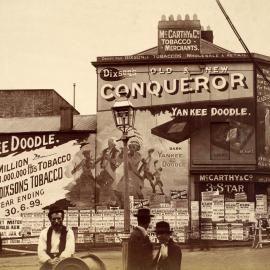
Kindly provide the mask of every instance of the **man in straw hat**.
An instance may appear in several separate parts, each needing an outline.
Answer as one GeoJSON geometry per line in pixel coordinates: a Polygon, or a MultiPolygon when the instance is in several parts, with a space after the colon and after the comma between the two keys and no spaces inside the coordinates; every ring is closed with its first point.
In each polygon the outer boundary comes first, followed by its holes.
{"type": "Polygon", "coordinates": [[[182,254],[180,246],[174,243],[174,242],[171,238],[172,231],[170,228],[170,224],[164,221],[159,221],[161,222],[156,223],[156,229],[155,231],[158,239],[160,243],[160,248],[158,253],[154,260],[153,265],[154,265],[154,269],[159,270],[180,270],[181,266],[182,254]]]}
{"type": "Polygon", "coordinates": [[[148,270],[152,269],[153,257],[152,258],[153,250],[153,246],[147,234],[147,229],[150,223],[152,215],[150,213],[150,209],[146,208],[140,208],[135,216],[137,217],[138,225],[139,226],[135,227],[130,236],[128,247],[128,270],[148,270]]]}

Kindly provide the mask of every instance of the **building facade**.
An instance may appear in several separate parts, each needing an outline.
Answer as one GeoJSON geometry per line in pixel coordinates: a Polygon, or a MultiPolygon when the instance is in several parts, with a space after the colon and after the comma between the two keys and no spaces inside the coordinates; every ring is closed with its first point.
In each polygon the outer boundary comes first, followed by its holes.
{"type": "MultiPolygon", "coordinates": [[[[269,194],[269,149],[268,140],[269,104],[268,97],[269,85],[265,79],[269,74],[270,57],[254,54],[234,53],[213,44],[213,33],[210,29],[203,30],[197,17],[173,20],[171,16],[168,21],[164,16],[158,26],[158,46],[135,55],[127,56],[97,57],[97,61],[93,63],[97,70],[98,92],[97,129],[97,154],[102,154],[110,137],[120,138],[121,134],[114,126],[111,108],[121,92],[125,92],[136,109],[134,136],[128,143],[129,182],[130,199],[133,210],[142,205],[150,206],[159,218],[169,221],[175,230],[185,233],[184,239],[191,238],[210,240],[241,241],[250,240],[250,226],[257,222],[257,218],[268,218],[269,194]],[[174,219],[175,214],[180,219],[174,219]]],[[[114,167],[109,178],[108,190],[99,204],[123,206],[123,169],[120,161],[118,166],[114,167]]],[[[104,168],[96,167],[96,175],[103,175],[104,168]]],[[[119,154],[121,157],[121,145],[117,144],[119,154]]]]}

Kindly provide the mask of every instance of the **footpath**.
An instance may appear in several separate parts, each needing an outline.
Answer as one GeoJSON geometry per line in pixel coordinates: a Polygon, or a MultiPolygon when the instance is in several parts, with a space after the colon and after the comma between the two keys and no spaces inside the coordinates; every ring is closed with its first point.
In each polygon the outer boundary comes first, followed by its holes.
{"type": "MultiPolygon", "coordinates": [[[[255,270],[270,270],[270,246],[266,246],[261,249],[252,249],[251,247],[217,248],[211,248],[207,250],[194,249],[193,251],[186,249],[182,249],[183,257],[181,270],[255,270]]],[[[5,257],[0,257],[0,270],[37,270],[39,266],[37,256],[35,255],[26,255],[28,256],[5,257]]],[[[108,270],[122,270],[121,261],[121,250],[119,247],[118,250],[92,250],[88,252],[80,252],[75,255],[79,257],[83,256],[89,253],[89,252],[94,254],[103,260],[108,270]]]]}

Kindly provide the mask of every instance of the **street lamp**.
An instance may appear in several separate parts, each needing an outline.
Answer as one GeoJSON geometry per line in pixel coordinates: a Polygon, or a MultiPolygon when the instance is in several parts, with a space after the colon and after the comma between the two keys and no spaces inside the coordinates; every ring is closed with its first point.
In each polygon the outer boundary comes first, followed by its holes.
{"type": "Polygon", "coordinates": [[[115,123],[116,127],[122,131],[123,132],[123,136],[127,136],[128,131],[134,128],[135,116],[135,111],[133,106],[126,96],[126,93],[120,93],[120,99],[116,100],[112,108],[115,123]]]}
{"type": "Polygon", "coordinates": [[[128,246],[128,238],[130,231],[130,212],[129,191],[129,187],[128,166],[127,145],[128,139],[129,141],[130,136],[128,136],[128,131],[133,129],[135,120],[135,111],[133,107],[131,102],[129,101],[125,92],[120,93],[120,98],[116,100],[112,107],[112,111],[116,127],[122,131],[122,135],[121,139],[123,143],[123,151],[124,173],[124,228],[125,236],[122,240],[123,270],[127,270],[128,246]]]}

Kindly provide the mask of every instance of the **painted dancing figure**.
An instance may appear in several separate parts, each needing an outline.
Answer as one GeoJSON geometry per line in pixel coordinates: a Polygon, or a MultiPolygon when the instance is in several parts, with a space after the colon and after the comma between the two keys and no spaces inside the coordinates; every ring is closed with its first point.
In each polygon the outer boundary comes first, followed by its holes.
{"type": "Polygon", "coordinates": [[[156,186],[158,186],[160,190],[161,194],[164,194],[163,187],[163,182],[161,180],[161,175],[162,169],[159,165],[158,167],[158,160],[156,160],[154,161],[155,173],[154,171],[153,176],[155,180],[154,185],[154,189],[153,193],[156,193],[156,186]]]}
{"type": "Polygon", "coordinates": [[[102,202],[115,199],[115,197],[112,186],[115,184],[116,176],[116,169],[119,167],[120,163],[119,158],[120,152],[116,144],[116,139],[114,138],[109,138],[108,141],[108,147],[103,150],[100,157],[96,159],[96,163],[100,163],[101,170],[96,180],[97,180],[97,197],[96,201],[98,202],[102,202]]]}

